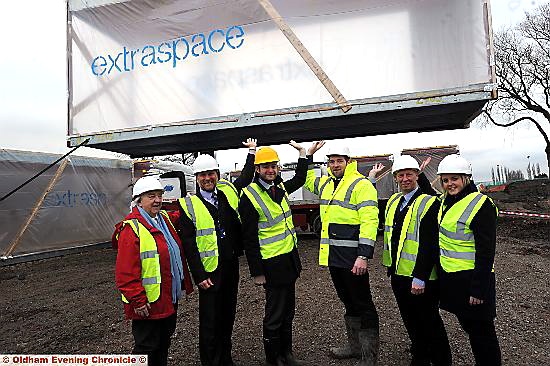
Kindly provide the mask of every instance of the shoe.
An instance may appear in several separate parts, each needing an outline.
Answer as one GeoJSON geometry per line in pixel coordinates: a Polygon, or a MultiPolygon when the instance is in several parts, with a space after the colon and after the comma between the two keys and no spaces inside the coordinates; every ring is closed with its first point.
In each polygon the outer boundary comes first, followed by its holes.
{"type": "Polygon", "coordinates": [[[340,347],[334,347],[330,349],[330,356],[333,358],[338,359],[361,358],[361,348],[359,342],[358,333],[361,326],[361,317],[356,317],[344,316],[345,323],[346,329],[347,340],[347,344],[340,347]]]}
{"type": "Polygon", "coordinates": [[[379,349],[379,331],[378,327],[374,328],[360,329],[358,333],[360,346],[361,346],[361,360],[354,366],[376,366],[378,357],[379,349]]]}

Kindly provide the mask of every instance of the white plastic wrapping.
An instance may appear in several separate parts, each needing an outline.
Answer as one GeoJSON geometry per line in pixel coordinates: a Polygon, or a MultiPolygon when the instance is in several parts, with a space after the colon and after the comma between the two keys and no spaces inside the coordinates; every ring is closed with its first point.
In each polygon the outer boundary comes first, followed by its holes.
{"type": "MultiPolygon", "coordinates": [[[[38,212],[24,233],[11,255],[15,256],[38,253],[110,241],[115,225],[128,213],[131,196],[131,160],[104,159],[88,157],[71,156],[59,180],[46,197],[38,212]]],[[[36,179],[0,203],[0,256],[4,256],[14,241],[21,228],[30,216],[33,209],[56,172],[61,163],[58,163],[36,179]]],[[[58,159],[61,155],[1,149],[0,154],[0,196],[2,197],[51,163],[58,159]]]]}
{"type": "MultiPolygon", "coordinates": [[[[99,1],[69,0],[70,98],[69,136],[154,125],[169,124],[208,118],[332,102],[331,96],[261,6],[258,0],[165,0],[99,1]]],[[[272,0],[273,5],[347,100],[458,88],[491,82],[482,0],[322,0],[314,1],[272,0]]]]}

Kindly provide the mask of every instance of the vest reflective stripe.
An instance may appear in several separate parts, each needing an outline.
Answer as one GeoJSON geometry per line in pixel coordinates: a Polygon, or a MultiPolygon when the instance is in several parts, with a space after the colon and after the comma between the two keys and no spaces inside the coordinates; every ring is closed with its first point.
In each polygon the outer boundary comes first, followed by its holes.
{"type": "Polygon", "coordinates": [[[216,187],[223,192],[228,200],[229,204],[240,220],[240,216],[238,210],[239,199],[239,195],[238,191],[235,186],[231,182],[221,178],[218,182],[216,187]]]}
{"type": "Polygon", "coordinates": [[[375,240],[367,238],[362,238],[360,237],[358,241],[360,243],[358,244],[363,244],[373,246],[375,245],[375,240]]]}
{"type": "Polygon", "coordinates": [[[143,278],[142,281],[142,285],[146,286],[149,285],[160,284],[160,282],[158,282],[157,278],[153,277],[149,277],[151,278],[143,278]]]}
{"type": "Polygon", "coordinates": [[[210,235],[216,232],[214,228],[209,228],[207,229],[196,230],[196,236],[205,236],[210,235]]]}
{"type": "Polygon", "coordinates": [[[390,245],[391,239],[393,232],[393,224],[396,210],[398,205],[399,199],[403,196],[401,192],[399,192],[392,195],[389,199],[386,205],[385,214],[384,239],[383,251],[382,258],[382,262],[384,266],[390,267],[392,261],[391,256],[390,245]]]}
{"type": "Polygon", "coordinates": [[[474,192],[469,194],[457,202],[443,215],[444,208],[442,203],[439,211],[438,220],[440,224],[439,233],[440,261],[442,269],[446,272],[455,272],[474,269],[476,252],[475,247],[475,239],[472,231],[470,227],[471,222],[487,199],[491,200],[490,198],[478,192],[474,192]]]}
{"type": "Polygon", "coordinates": [[[140,252],[140,259],[154,258],[158,253],[156,250],[152,251],[152,250],[150,251],[140,252]]]}
{"type": "MultiPolygon", "coordinates": [[[[420,242],[420,222],[426,213],[436,200],[437,197],[421,194],[408,206],[399,237],[397,252],[396,274],[411,277],[415,266],[420,242]]],[[[393,223],[394,218],[398,208],[397,194],[391,200],[391,206],[386,211],[386,227],[390,227],[384,238],[385,242],[383,256],[383,265],[389,267],[392,265],[391,249],[392,244],[391,239],[393,232],[393,228],[389,223],[393,223]]],[[[430,274],[430,280],[437,279],[435,265],[430,274]]]]}
{"type": "Polygon", "coordinates": [[[214,221],[210,213],[204,204],[198,196],[189,196],[184,198],[179,199],[180,206],[193,223],[196,231],[195,237],[197,248],[199,252],[202,263],[206,272],[212,272],[218,267],[218,253],[217,236],[214,221]]]}
{"type": "Polygon", "coordinates": [[[259,239],[259,245],[262,246],[274,243],[282,240],[287,238],[290,235],[295,235],[295,229],[293,228],[289,230],[285,230],[285,232],[274,236],[263,239],[259,239]]]}
{"type": "Polygon", "coordinates": [[[326,186],[330,183],[331,179],[327,178],[323,184],[321,186],[319,190],[319,194],[317,194],[321,197],[323,194],[323,192],[326,186]]]}
{"type": "Polygon", "coordinates": [[[459,259],[471,260],[475,260],[475,252],[460,252],[452,251],[445,249],[440,249],[440,255],[442,255],[450,258],[459,259]]]}
{"type": "Polygon", "coordinates": [[[372,206],[377,207],[377,202],[372,200],[366,200],[356,205],[356,209],[360,209],[364,207],[367,207],[372,206]]]}
{"type": "Polygon", "coordinates": [[[319,189],[320,177],[316,177],[314,180],[313,191],[314,194],[319,194],[319,189]]]}
{"type": "MultiPolygon", "coordinates": [[[[273,257],[291,252],[296,245],[297,239],[292,218],[288,197],[285,190],[285,196],[280,205],[272,200],[268,193],[256,183],[252,183],[241,192],[246,195],[258,213],[258,237],[262,259],[268,259],[273,257]]],[[[282,184],[278,186],[284,190],[284,186],[282,184]]]]}
{"type": "MultiPolygon", "coordinates": [[[[161,281],[161,275],[160,262],[157,245],[153,236],[145,226],[140,223],[137,219],[133,219],[124,221],[124,224],[130,225],[134,232],[139,239],[141,268],[142,284],[145,290],[146,296],[149,303],[156,301],[160,297],[161,281]]],[[[164,217],[166,222],[173,227],[168,215],[165,211],[160,211],[160,214],[164,217]]],[[[123,302],[128,303],[130,302],[122,295],[121,295],[123,302]]]]}
{"type": "MultiPolygon", "coordinates": [[[[340,247],[357,247],[358,242],[353,240],[342,240],[325,238],[321,238],[319,243],[323,244],[340,247]]],[[[364,240],[365,242],[361,244],[374,245],[374,242],[372,242],[368,239],[361,239],[358,241],[364,240]]]]}
{"type": "Polygon", "coordinates": [[[373,206],[377,206],[377,202],[370,200],[365,201],[360,203],[361,204],[352,204],[348,202],[339,200],[328,200],[324,199],[326,200],[320,200],[320,204],[325,205],[336,205],[345,208],[353,210],[357,210],[363,207],[373,206]]]}
{"type": "Polygon", "coordinates": [[[216,250],[210,250],[212,251],[199,252],[199,253],[201,259],[204,258],[218,256],[218,251],[216,250]]]}

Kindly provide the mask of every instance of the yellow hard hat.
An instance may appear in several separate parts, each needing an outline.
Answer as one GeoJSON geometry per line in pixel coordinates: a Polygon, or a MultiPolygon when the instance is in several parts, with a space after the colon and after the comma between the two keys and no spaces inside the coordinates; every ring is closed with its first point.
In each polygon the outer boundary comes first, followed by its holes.
{"type": "Polygon", "coordinates": [[[271,162],[279,162],[279,158],[277,153],[273,148],[269,147],[260,147],[256,153],[255,158],[254,164],[256,165],[271,162]]]}

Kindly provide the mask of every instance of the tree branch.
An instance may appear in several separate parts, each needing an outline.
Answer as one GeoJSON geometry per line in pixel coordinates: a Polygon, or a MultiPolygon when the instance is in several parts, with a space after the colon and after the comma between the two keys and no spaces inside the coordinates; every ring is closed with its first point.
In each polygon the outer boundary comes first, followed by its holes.
{"type": "Polygon", "coordinates": [[[509,123],[500,123],[496,122],[494,118],[492,117],[488,111],[484,110],[483,112],[490,121],[497,126],[504,127],[509,127],[523,121],[529,121],[535,124],[535,125],[541,134],[542,134],[545,141],[547,145],[550,145],[550,140],[548,136],[538,121],[537,121],[533,118],[529,116],[525,116],[517,119],[509,123]]]}

